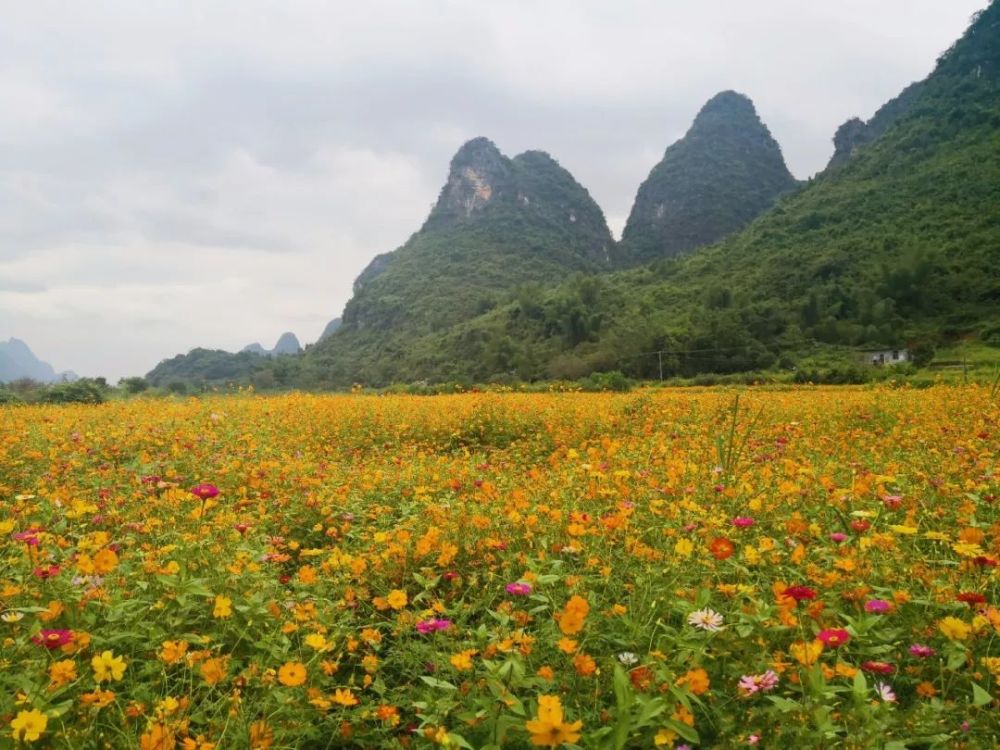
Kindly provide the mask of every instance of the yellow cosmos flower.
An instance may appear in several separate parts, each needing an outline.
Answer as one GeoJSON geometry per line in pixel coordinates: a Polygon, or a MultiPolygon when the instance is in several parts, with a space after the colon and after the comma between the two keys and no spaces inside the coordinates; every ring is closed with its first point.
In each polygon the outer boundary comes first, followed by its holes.
{"type": "Polygon", "coordinates": [[[46,715],[37,709],[19,711],[15,718],[11,721],[10,726],[12,730],[12,735],[15,741],[36,742],[46,730],[48,720],[46,715]]]}
{"type": "Polygon", "coordinates": [[[335,689],[333,696],[333,700],[336,704],[347,707],[357,705],[359,702],[357,698],[350,689],[335,689]]]}
{"type": "Polygon", "coordinates": [[[217,595],[214,600],[213,617],[216,618],[226,618],[232,616],[232,599],[222,595],[217,595]]]}
{"type": "Polygon", "coordinates": [[[113,651],[105,651],[100,654],[93,657],[91,663],[97,682],[116,681],[122,679],[126,667],[126,663],[123,658],[114,656],[113,651]]]}
{"type": "Polygon", "coordinates": [[[940,631],[949,639],[955,641],[963,641],[968,638],[972,630],[971,626],[960,619],[952,616],[948,616],[939,621],[938,626],[940,631]]]}
{"type": "Polygon", "coordinates": [[[582,721],[577,721],[570,724],[565,723],[563,711],[560,700],[558,696],[543,695],[538,698],[539,704],[537,718],[526,722],[525,727],[530,734],[531,743],[536,746],[554,748],[566,743],[575,743],[581,736],[582,721]]]}

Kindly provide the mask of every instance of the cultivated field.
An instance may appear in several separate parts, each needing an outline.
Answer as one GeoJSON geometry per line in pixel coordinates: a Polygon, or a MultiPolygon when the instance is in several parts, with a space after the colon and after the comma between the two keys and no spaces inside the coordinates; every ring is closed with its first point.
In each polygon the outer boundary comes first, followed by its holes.
{"type": "Polygon", "coordinates": [[[918,389],[815,389],[769,391],[673,390],[623,394],[473,394],[454,396],[242,396],[121,402],[97,407],[0,408],[0,747],[191,749],[381,747],[764,747],[988,748],[1000,738],[1000,572],[1000,405],[987,386],[918,389]]]}

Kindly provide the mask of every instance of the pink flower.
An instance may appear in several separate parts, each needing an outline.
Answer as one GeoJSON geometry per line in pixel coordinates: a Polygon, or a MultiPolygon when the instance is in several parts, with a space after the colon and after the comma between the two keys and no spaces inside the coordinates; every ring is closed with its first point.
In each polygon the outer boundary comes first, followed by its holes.
{"type": "Polygon", "coordinates": [[[446,630],[450,628],[452,624],[450,620],[444,619],[431,619],[421,621],[416,624],[416,629],[423,634],[427,634],[442,630],[446,630]]]}
{"type": "Polygon", "coordinates": [[[892,608],[892,604],[886,600],[878,599],[873,599],[866,602],[865,607],[866,612],[879,614],[883,614],[890,611],[892,608]]]}
{"type": "Polygon", "coordinates": [[[747,528],[754,525],[755,521],[752,517],[740,516],[732,519],[732,525],[741,528],[747,528]]]}
{"type": "Polygon", "coordinates": [[[770,669],[762,674],[754,675],[745,675],[741,677],[738,686],[738,690],[745,696],[749,696],[759,692],[768,692],[774,689],[777,685],[779,681],[778,675],[770,669]]]}
{"type": "Polygon", "coordinates": [[[531,594],[533,589],[530,583],[514,582],[506,585],[505,589],[508,594],[516,596],[526,596],[531,594]]]}
{"type": "Polygon", "coordinates": [[[851,637],[848,631],[844,629],[824,629],[816,637],[825,644],[823,646],[836,648],[847,643],[851,637]]]}
{"type": "Polygon", "coordinates": [[[891,674],[895,671],[895,667],[890,663],[878,661],[866,661],[861,664],[863,670],[867,672],[879,674],[891,674]]]}
{"type": "Polygon", "coordinates": [[[936,653],[935,649],[929,646],[921,644],[912,644],[909,648],[909,652],[910,654],[919,658],[928,658],[932,656],[936,653]]]}
{"type": "Polygon", "coordinates": [[[885,495],[882,499],[886,508],[891,509],[898,509],[902,504],[903,497],[899,495],[885,495]]]}
{"type": "Polygon", "coordinates": [[[847,539],[847,535],[842,532],[834,532],[829,535],[829,537],[832,541],[838,544],[843,542],[847,539]]]}
{"type": "Polygon", "coordinates": [[[206,483],[201,483],[190,489],[190,492],[201,500],[206,500],[216,497],[219,493],[219,489],[214,485],[206,483]]]}
{"type": "Polygon", "coordinates": [[[876,691],[881,699],[886,702],[896,702],[896,695],[889,684],[879,682],[875,684],[876,691]]]}
{"type": "Polygon", "coordinates": [[[23,532],[18,532],[13,534],[12,537],[15,541],[21,541],[30,546],[37,546],[40,541],[38,537],[40,530],[38,529],[30,529],[23,532]]]}
{"type": "Polygon", "coordinates": [[[45,647],[47,649],[54,649],[59,648],[69,643],[73,640],[73,635],[71,630],[59,629],[43,629],[36,635],[32,637],[32,641],[37,645],[45,647]]]}

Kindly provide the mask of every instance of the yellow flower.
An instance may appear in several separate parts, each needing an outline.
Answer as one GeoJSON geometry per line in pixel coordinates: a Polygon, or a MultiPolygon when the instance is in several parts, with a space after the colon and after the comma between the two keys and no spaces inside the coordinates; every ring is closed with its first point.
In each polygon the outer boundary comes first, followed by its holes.
{"type": "Polygon", "coordinates": [[[317,651],[323,651],[329,649],[330,644],[324,635],[317,633],[311,633],[305,637],[304,641],[307,646],[317,651]]]}
{"type": "Polygon", "coordinates": [[[226,618],[232,616],[232,602],[230,598],[221,595],[217,595],[214,600],[213,618],[226,618]]]}
{"type": "Polygon", "coordinates": [[[674,553],[676,557],[687,558],[691,556],[694,550],[694,545],[688,538],[681,538],[676,543],[674,547],[674,553]]]}
{"type": "Polygon", "coordinates": [[[21,710],[11,722],[12,735],[15,741],[33,742],[39,739],[46,728],[48,719],[46,715],[37,709],[32,709],[28,711],[21,710]]]}
{"type": "Polygon", "coordinates": [[[971,627],[959,618],[948,616],[939,621],[938,626],[941,632],[949,639],[955,641],[961,641],[966,640],[969,636],[971,631],[971,627]]]}
{"type": "Polygon", "coordinates": [[[407,594],[404,591],[396,589],[391,591],[386,598],[388,605],[394,610],[399,610],[406,606],[408,602],[407,594]]]}
{"type": "Polygon", "coordinates": [[[333,696],[333,701],[339,705],[347,707],[357,705],[359,701],[350,689],[335,689],[333,696]]]}
{"type": "Polygon", "coordinates": [[[293,687],[301,685],[305,682],[307,674],[305,665],[299,662],[287,662],[279,669],[278,676],[279,682],[286,686],[293,687]]]}
{"type": "Polygon", "coordinates": [[[472,656],[478,652],[473,649],[467,649],[455,654],[450,657],[450,662],[458,671],[467,671],[473,669],[473,665],[472,656]]]}
{"type": "Polygon", "coordinates": [[[796,642],[790,645],[790,653],[801,665],[808,666],[814,664],[818,659],[823,650],[824,645],[822,641],[816,639],[811,642],[796,642]]]}
{"type": "Polygon", "coordinates": [[[564,723],[563,710],[558,696],[541,695],[538,700],[539,704],[537,718],[526,722],[525,727],[530,734],[531,743],[536,746],[554,748],[565,743],[574,743],[580,738],[581,720],[568,724],[564,723]]]}
{"type": "Polygon", "coordinates": [[[122,679],[126,665],[124,658],[114,656],[112,651],[105,651],[100,654],[93,657],[91,663],[97,682],[116,681],[122,679]]]}

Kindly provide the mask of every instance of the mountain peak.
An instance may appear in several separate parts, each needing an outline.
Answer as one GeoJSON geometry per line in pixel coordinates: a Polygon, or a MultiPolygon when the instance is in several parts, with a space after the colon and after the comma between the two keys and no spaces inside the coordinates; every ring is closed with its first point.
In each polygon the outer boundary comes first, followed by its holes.
{"type": "Polygon", "coordinates": [[[295,334],[291,332],[284,332],[279,338],[272,350],[272,354],[276,355],[293,354],[298,354],[301,350],[301,345],[295,334]]]}
{"type": "Polygon", "coordinates": [[[466,220],[509,192],[512,179],[510,160],[503,155],[492,141],[484,137],[477,137],[462,145],[451,160],[448,179],[428,220],[427,225],[466,220]]]}
{"type": "Polygon", "coordinates": [[[717,241],[740,229],[773,204],[778,195],[793,188],[797,183],[786,166],[779,146],[759,117],[751,100],[743,94],[728,90],[716,94],[701,108],[685,136],[667,149],[663,158],[640,187],[622,237],[624,254],[631,263],[642,263],[688,251],[717,241]]]}

